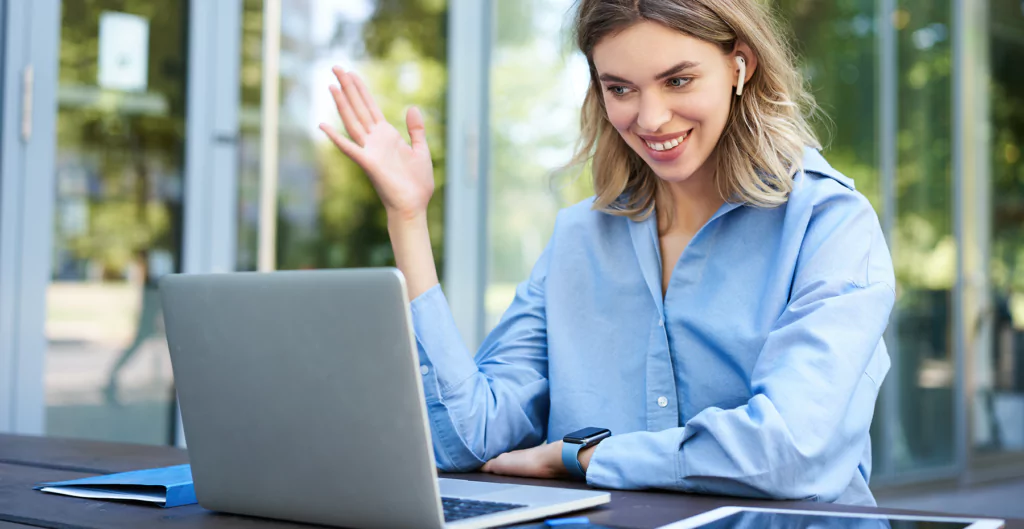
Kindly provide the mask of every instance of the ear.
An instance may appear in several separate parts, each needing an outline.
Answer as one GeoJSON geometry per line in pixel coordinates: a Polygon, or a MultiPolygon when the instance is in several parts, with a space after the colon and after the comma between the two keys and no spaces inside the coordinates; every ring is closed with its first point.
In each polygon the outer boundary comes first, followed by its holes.
{"type": "MultiPolygon", "coordinates": [[[[740,56],[745,60],[746,68],[746,74],[744,84],[750,80],[758,66],[758,59],[747,43],[741,40],[737,40],[733,50],[729,55],[729,63],[736,73],[740,73],[735,61],[735,57],[740,56]]],[[[737,85],[738,77],[733,83],[734,88],[737,85]]]]}

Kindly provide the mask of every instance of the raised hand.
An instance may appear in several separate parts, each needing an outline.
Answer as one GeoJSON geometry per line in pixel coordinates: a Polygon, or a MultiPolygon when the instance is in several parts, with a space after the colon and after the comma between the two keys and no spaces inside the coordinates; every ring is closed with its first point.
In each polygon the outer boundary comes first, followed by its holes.
{"type": "Polygon", "coordinates": [[[325,123],[321,123],[320,127],[343,153],[357,163],[368,175],[389,216],[409,218],[424,215],[434,190],[433,166],[426,139],[423,118],[419,110],[413,107],[408,110],[406,119],[411,145],[407,143],[397,129],[386,120],[363,81],[356,75],[336,66],[332,70],[341,85],[329,87],[350,140],[325,123]]]}

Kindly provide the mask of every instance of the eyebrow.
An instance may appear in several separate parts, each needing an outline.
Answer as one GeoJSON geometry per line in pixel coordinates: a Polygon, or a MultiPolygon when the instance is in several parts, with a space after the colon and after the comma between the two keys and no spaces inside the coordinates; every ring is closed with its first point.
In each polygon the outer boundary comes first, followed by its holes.
{"type": "MultiPolygon", "coordinates": [[[[684,70],[699,67],[699,63],[691,61],[684,61],[655,76],[655,80],[661,80],[667,78],[684,70]]],[[[621,77],[610,74],[602,74],[599,78],[600,81],[611,82],[632,83],[631,82],[621,77]]]]}

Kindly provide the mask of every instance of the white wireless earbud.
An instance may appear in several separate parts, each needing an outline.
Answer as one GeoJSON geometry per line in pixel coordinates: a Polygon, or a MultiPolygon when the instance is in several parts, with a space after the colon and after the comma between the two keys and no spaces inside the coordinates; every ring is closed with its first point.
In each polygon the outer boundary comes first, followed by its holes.
{"type": "Polygon", "coordinates": [[[738,81],[736,87],[736,95],[741,97],[743,89],[746,75],[746,66],[745,59],[741,56],[737,56],[735,59],[738,65],[739,69],[739,74],[738,81]]]}

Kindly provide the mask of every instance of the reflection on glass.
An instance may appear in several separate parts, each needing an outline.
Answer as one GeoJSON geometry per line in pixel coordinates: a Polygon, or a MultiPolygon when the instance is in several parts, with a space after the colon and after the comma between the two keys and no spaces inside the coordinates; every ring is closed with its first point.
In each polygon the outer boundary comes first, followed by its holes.
{"type": "Polygon", "coordinates": [[[857,189],[866,196],[881,215],[881,197],[878,174],[876,96],[877,74],[877,36],[874,12],[877,3],[873,0],[858,0],[839,2],[808,2],[800,0],[778,0],[777,4],[782,19],[789,24],[799,56],[801,68],[819,105],[827,119],[815,119],[816,131],[825,145],[824,154],[832,166],[854,180],[857,189]]]}
{"type": "Polygon", "coordinates": [[[181,233],[187,18],[183,2],[172,0],[96,0],[63,2],[58,95],[55,218],[52,281],[47,293],[46,428],[50,435],[165,444],[172,440],[173,383],[156,286],[159,277],[179,269],[181,233]]]}
{"type": "Polygon", "coordinates": [[[783,527],[789,529],[967,529],[973,522],[897,519],[881,517],[873,518],[861,518],[849,516],[763,512],[740,512],[702,526],[705,529],[754,529],[783,527]]]}
{"type": "Polygon", "coordinates": [[[1017,0],[990,0],[990,98],[992,193],[993,207],[991,213],[992,237],[991,272],[994,330],[990,347],[978,350],[975,367],[975,382],[977,390],[975,397],[974,445],[978,451],[1024,451],[1024,165],[1021,161],[1021,152],[1024,147],[1024,95],[1019,88],[1024,78],[1018,67],[1024,57],[1024,8],[1017,0]]]}
{"type": "MultiPolygon", "coordinates": [[[[338,151],[317,127],[322,121],[343,129],[327,86],[337,83],[330,69],[335,64],[356,72],[367,82],[386,118],[400,130],[405,132],[405,109],[417,104],[424,113],[427,135],[433,157],[436,186],[428,214],[435,259],[440,272],[443,253],[443,230],[445,149],[446,45],[446,2],[439,0],[384,2],[369,0],[290,0],[281,4],[279,170],[277,265],[279,269],[299,269],[394,265],[383,206],[362,169],[338,151]]],[[[244,22],[242,115],[242,184],[240,189],[239,263],[244,269],[255,265],[258,194],[258,121],[245,121],[247,116],[258,116],[259,57],[257,39],[260,32],[262,2],[246,0],[244,22]]]]}
{"type": "Polygon", "coordinates": [[[567,29],[562,29],[573,0],[530,0],[494,3],[498,20],[491,64],[490,120],[491,152],[489,211],[488,283],[485,300],[487,329],[493,327],[512,301],[516,284],[526,278],[550,237],[558,209],[593,194],[589,175],[551,174],[570,160],[579,129],[579,112],[590,79],[585,58],[572,46],[567,29]]]}
{"type": "Polygon", "coordinates": [[[898,65],[898,105],[896,227],[892,235],[897,284],[896,320],[897,334],[894,363],[898,365],[896,383],[899,389],[898,417],[891,438],[892,464],[897,471],[948,465],[954,463],[954,345],[952,339],[953,290],[956,274],[956,245],[952,224],[952,159],[951,6],[949,0],[900,0],[892,19],[897,31],[898,65]]]}

